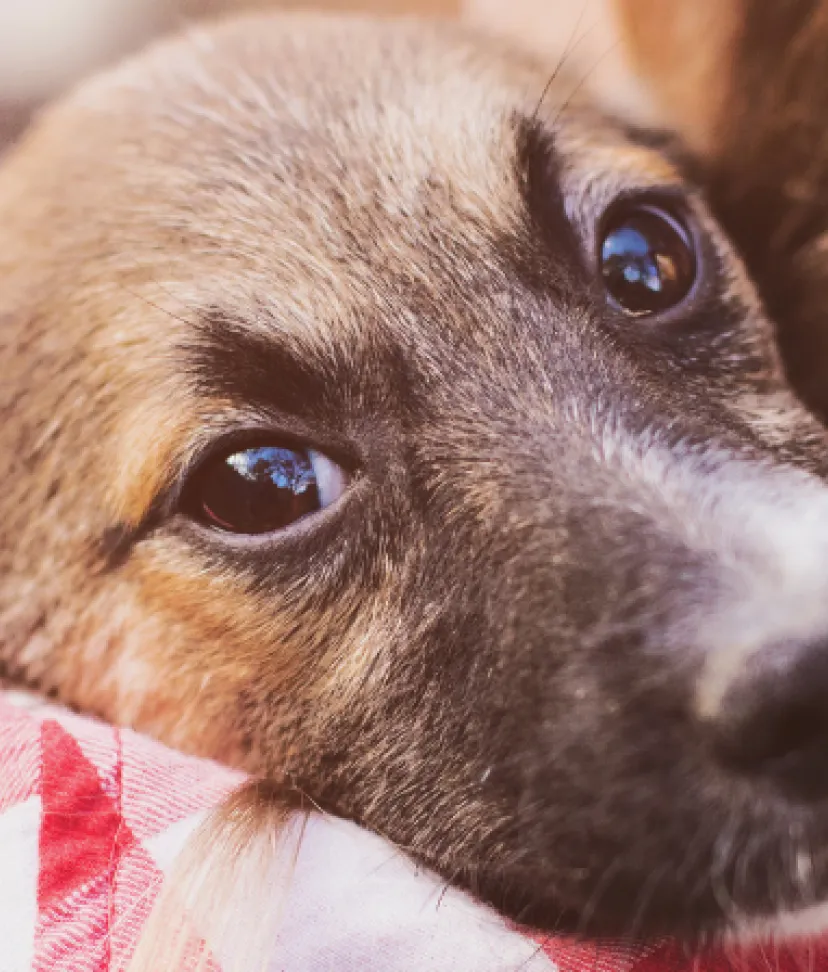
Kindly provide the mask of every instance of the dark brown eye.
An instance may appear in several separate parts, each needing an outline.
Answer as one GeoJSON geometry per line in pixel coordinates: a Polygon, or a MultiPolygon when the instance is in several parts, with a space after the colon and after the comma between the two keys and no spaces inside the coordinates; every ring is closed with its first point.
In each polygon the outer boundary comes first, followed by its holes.
{"type": "Polygon", "coordinates": [[[182,506],[186,513],[200,522],[233,533],[254,535],[275,532],[334,503],[347,488],[347,474],[336,464],[319,452],[274,445],[263,445],[219,456],[206,462],[197,472],[185,489],[182,506]]]}
{"type": "Polygon", "coordinates": [[[697,261],[691,236],[679,219],[659,206],[639,203],[619,205],[605,224],[600,245],[600,267],[604,286],[611,300],[632,317],[662,313],[678,305],[688,294],[696,278],[697,261]]]}

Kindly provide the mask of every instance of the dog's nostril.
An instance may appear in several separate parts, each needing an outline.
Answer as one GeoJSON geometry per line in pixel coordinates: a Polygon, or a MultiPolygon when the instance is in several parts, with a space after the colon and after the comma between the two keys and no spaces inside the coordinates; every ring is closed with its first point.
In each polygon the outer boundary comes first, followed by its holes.
{"type": "Polygon", "coordinates": [[[749,659],[744,669],[725,694],[711,726],[713,742],[719,759],[729,768],[743,775],[763,779],[775,785],[795,800],[812,801],[828,798],[828,640],[800,644],[785,644],[764,648],[749,659]]]}

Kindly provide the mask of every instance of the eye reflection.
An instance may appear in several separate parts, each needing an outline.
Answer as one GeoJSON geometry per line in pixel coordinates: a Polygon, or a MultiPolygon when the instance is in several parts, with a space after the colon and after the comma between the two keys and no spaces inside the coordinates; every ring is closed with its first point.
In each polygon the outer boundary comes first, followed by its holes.
{"type": "Polygon", "coordinates": [[[226,461],[239,475],[252,482],[260,483],[269,481],[274,486],[281,490],[287,490],[299,496],[316,487],[316,476],[309,456],[289,449],[269,446],[245,450],[230,456],[226,461]]]}

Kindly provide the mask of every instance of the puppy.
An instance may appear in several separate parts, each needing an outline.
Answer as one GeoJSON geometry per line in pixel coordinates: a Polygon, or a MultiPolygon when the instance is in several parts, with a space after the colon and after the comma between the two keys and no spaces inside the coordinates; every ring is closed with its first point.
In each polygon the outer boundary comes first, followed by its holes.
{"type": "Polygon", "coordinates": [[[229,23],[168,42],[81,88],[43,118],[0,167],[0,454],[5,472],[0,508],[0,654],[7,677],[187,750],[224,759],[378,831],[439,872],[522,922],[594,935],[677,935],[689,941],[820,902],[828,893],[828,767],[822,755],[828,733],[828,493],[825,431],[789,389],[767,317],[737,255],[675,153],[575,98],[543,97],[549,73],[532,60],[454,28],[277,14],[229,23]]]}

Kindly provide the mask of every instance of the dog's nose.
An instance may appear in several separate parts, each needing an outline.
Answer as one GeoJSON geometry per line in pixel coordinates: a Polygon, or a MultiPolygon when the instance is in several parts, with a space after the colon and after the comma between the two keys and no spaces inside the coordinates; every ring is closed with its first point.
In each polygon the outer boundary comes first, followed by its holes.
{"type": "Polygon", "coordinates": [[[746,776],[770,782],[795,800],[814,801],[828,797],[828,641],[828,637],[817,640],[764,647],[747,659],[742,670],[722,695],[716,714],[710,721],[715,749],[720,760],[730,769],[746,776]]]}

